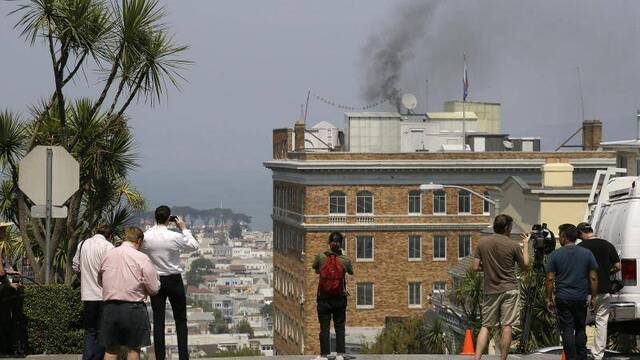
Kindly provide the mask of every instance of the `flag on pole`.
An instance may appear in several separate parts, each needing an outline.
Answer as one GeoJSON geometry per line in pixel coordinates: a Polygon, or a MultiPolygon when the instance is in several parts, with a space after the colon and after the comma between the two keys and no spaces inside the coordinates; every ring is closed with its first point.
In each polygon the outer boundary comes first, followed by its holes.
{"type": "Polygon", "coordinates": [[[466,101],[468,94],[468,90],[469,84],[467,74],[467,72],[466,61],[464,65],[463,78],[463,101],[466,101]]]}

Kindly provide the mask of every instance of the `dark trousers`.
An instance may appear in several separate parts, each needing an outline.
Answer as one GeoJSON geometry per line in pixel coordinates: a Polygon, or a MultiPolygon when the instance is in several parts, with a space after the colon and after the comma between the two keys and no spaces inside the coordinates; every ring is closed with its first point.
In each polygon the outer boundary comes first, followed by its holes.
{"type": "Polygon", "coordinates": [[[565,354],[567,360],[585,360],[587,357],[587,352],[586,345],[587,339],[585,330],[586,326],[587,306],[586,300],[579,301],[571,300],[556,299],[557,316],[563,342],[563,347],[565,354]]]}
{"type": "Polygon", "coordinates": [[[340,297],[322,298],[317,298],[317,310],[320,327],[320,332],[319,336],[320,340],[321,355],[325,356],[331,353],[330,328],[331,319],[333,319],[336,336],[336,352],[340,354],[345,353],[345,329],[346,315],[347,299],[344,295],[340,297]]]}
{"type": "Polygon", "coordinates": [[[171,274],[173,275],[160,276],[161,287],[157,295],[151,297],[151,302],[153,313],[153,322],[154,345],[156,360],[165,360],[165,317],[166,301],[168,298],[172,308],[175,323],[178,342],[179,360],[186,360],[189,358],[187,338],[188,336],[187,327],[186,304],[186,296],[181,274],[171,274]]]}
{"type": "Polygon", "coordinates": [[[101,360],[104,356],[105,348],[99,344],[98,339],[101,318],[103,307],[103,301],[83,301],[84,308],[83,311],[84,346],[84,348],[82,360],[101,360]]]}

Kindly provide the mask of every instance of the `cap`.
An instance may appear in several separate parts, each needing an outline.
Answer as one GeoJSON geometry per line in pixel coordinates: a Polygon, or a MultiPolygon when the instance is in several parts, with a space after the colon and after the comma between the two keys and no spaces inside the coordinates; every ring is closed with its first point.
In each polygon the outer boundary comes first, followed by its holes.
{"type": "Polygon", "coordinates": [[[577,225],[578,234],[579,233],[593,233],[593,229],[589,223],[585,222],[582,222],[577,225]]]}

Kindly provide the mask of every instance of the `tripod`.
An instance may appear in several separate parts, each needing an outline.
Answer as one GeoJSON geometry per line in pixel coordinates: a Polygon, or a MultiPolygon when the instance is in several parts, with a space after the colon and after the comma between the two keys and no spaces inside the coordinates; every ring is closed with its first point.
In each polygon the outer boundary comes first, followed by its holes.
{"type": "Polygon", "coordinates": [[[522,317],[524,320],[521,340],[519,346],[519,352],[524,355],[529,341],[531,326],[531,320],[536,292],[540,286],[544,286],[545,273],[543,263],[536,261],[533,268],[533,280],[529,287],[525,291],[525,305],[523,310],[524,314],[522,317]]]}

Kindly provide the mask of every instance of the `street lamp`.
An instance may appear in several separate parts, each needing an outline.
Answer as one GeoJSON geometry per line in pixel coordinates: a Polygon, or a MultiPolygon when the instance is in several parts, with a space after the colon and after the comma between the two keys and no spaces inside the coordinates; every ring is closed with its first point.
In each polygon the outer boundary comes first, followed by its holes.
{"type": "Polygon", "coordinates": [[[497,215],[499,209],[499,205],[497,201],[492,200],[485,196],[468,188],[462,186],[454,185],[433,184],[432,182],[428,184],[423,184],[419,186],[420,191],[424,192],[427,191],[433,191],[442,190],[445,188],[454,188],[464,190],[479,197],[494,206],[497,215]]]}

